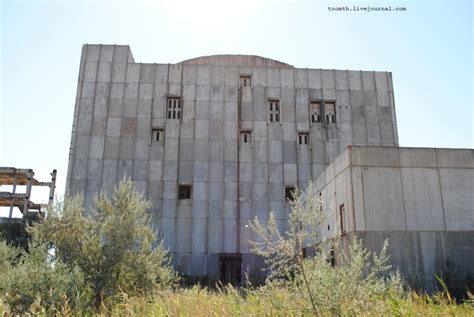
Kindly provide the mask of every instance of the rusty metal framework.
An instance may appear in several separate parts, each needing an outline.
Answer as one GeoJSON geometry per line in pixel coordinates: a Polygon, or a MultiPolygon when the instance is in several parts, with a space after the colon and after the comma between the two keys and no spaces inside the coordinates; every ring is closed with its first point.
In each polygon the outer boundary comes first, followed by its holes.
{"type": "Polygon", "coordinates": [[[0,207],[9,207],[9,218],[12,218],[13,208],[16,207],[25,215],[29,212],[36,212],[41,213],[45,204],[38,204],[31,201],[31,193],[34,186],[46,186],[50,188],[48,204],[53,203],[57,170],[53,170],[51,174],[51,182],[41,182],[34,178],[34,173],[32,169],[19,169],[11,167],[0,167],[0,187],[6,185],[7,186],[12,186],[11,192],[4,191],[0,188],[0,207]],[[26,186],[25,192],[17,193],[17,186],[26,186]]]}

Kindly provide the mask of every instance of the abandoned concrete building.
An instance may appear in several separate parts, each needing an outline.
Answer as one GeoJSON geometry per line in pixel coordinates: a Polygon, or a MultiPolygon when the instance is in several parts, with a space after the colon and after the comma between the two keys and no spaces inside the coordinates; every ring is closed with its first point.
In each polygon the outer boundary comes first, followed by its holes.
{"type": "MultiPolygon", "coordinates": [[[[248,240],[255,239],[247,223],[256,216],[264,221],[273,210],[281,230],[285,229],[289,212],[286,201],[295,186],[303,187],[312,179],[323,194],[331,214],[328,229],[340,221],[347,236],[360,233],[367,238],[366,245],[379,249],[384,237],[394,238],[390,249],[403,270],[420,269],[427,273],[436,269],[449,256],[457,258],[466,270],[474,270],[474,202],[472,193],[474,184],[474,152],[469,150],[413,149],[399,148],[391,72],[332,70],[297,68],[282,62],[257,56],[233,55],[204,56],[173,64],[154,64],[136,63],[128,46],[114,45],[84,45],[81,58],[67,179],[67,193],[85,192],[86,205],[91,203],[93,194],[102,188],[109,192],[119,180],[129,176],[152,202],[152,223],[172,253],[176,268],[189,275],[238,280],[245,274],[259,271],[262,262],[250,253],[248,240]]],[[[337,234],[330,230],[325,235],[337,234]]]]}

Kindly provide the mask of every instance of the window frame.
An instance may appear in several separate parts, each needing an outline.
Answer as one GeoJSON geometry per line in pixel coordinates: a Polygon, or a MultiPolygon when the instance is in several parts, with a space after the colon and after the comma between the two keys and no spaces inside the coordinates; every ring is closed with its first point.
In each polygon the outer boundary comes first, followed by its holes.
{"type": "Polygon", "coordinates": [[[246,144],[250,144],[251,147],[253,147],[253,134],[251,129],[241,129],[239,133],[239,146],[246,144]],[[248,142],[244,142],[244,139],[247,134],[250,138],[248,142]]]}
{"type": "Polygon", "coordinates": [[[150,141],[150,145],[154,144],[155,143],[161,144],[164,143],[164,139],[165,135],[164,132],[164,128],[160,127],[152,127],[151,130],[150,141]],[[156,135],[161,136],[158,141],[155,136],[156,135]]]}
{"type": "Polygon", "coordinates": [[[239,89],[248,87],[251,88],[252,86],[252,76],[247,74],[240,74],[239,77],[239,89]],[[249,83],[248,85],[243,85],[248,79],[249,83]]]}
{"type": "Polygon", "coordinates": [[[181,120],[182,116],[182,98],[179,96],[167,96],[166,103],[165,112],[166,110],[166,119],[169,120],[181,120]],[[172,106],[170,103],[171,100],[178,101],[177,105],[172,106]],[[169,115],[172,114],[172,116],[169,115]]]}
{"type": "Polygon", "coordinates": [[[268,98],[267,101],[267,123],[280,123],[281,125],[281,106],[280,99],[278,98],[268,98]],[[273,118],[273,114],[277,115],[277,120],[272,120],[273,118]],[[276,110],[273,109],[273,105],[276,105],[276,110]]]}
{"type": "Polygon", "coordinates": [[[310,123],[311,125],[316,124],[322,124],[324,120],[323,115],[323,101],[321,100],[311,100],[309,105],[310,109],[310,123]],[[314,112],[313,109],[313,105],[318,105],[319,109],[319,121],[313,121],[313,116],[314,112]]]}

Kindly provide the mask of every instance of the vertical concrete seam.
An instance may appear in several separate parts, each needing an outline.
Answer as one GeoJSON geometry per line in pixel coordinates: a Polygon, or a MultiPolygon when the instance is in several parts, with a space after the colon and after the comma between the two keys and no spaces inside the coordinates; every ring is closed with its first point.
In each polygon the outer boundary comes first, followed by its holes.
{"type": "Polygon", "coordinates": [[[398,146],[399,144],[398,136],[398,132],[396,116],[395,101],[393,84],[393,80],[391,80],[391,73],[384,73],[386,74],[387,84],[389,95],[389,100],[392,116],[392,123],[393,127],[392,127],[394,135],[393,142],[394,140],[394,145],[398,146]]]}
{"type": "Polygon", "coordinates": [[[361,85],[362,101],[363,105],[364,113],[365,124],[364,124],[366,132],[366,144],[370,144],[369,141],[368,125],[367,114],[367,107],[364,96],[365,89],[363,79],[362,72],[360,69],[359,73],[359,77],[361,85]]]}
{"type": "MultiPolygon", "coordinates": [[[[108,117],[109,119],[109,113],[111,94],[112,84],[113,72],[113,68],[115,56],[115,53],[116,45],[113,45],[112,56],[112,61],[110,64],[111,70],[110,68],[109,85],[109,90],[107,100],[106,112],[105,121],[104,136],[104,140],[102,148],[102,162],[100,178],[100,183],[102,189],[104,185],[103,177],[104,179],[104,170],[105,152],[106,136],[108,117]]],[[[92,136],[91,138],[91,147],[92,145],[92,136]]],[[[91,132],[92,134],[92,130],[91,128],[91,132]]]]}
{"type": "Polygon", "coordinates": [[[90,178],[88,177],[89,175],[89,165],[91,160],[90,156],[91,152],[92,128],[92,124],[94,116],[97,96],[96,96],[98,80],[99,67],[101,58],[102,44],[99,44],[99,49],[98,60],[96,70],[94,88],[93,98],[92,109],[91,118],[88,135],[89,139],[88,149],[86,157],[87,163],[86,168],[85,166],[86,171],[85,175],[86,179],[85,184],[85,188],[84,192],[87,193],[87,188],[88,190],[90,178]]]}
{"type": "MultiPolygon", "coordinates": [[[[148,154],[147,167],[148,173],[146,197],[150,199],[150,188],[151,182],[150,177],[151,171],[150,167],[151,165],[150,163],[152,159],[152,149],[153,145],[152,140],[153,136],[152,134],[154,115],[155,90],[156,72],[157,70],[156,63],[153,63],[153,71],[152,94],[151,98],[150,121],[148,134],[149,140],[148,154]]],[[[152,208],[153,208],[152,212],[154,215],[154,223],[151,225],[156,229],[158,229],[158,222],[159,224],[158,215],[158,211],[160,207],[162,211],[163,209],[162,197],[156,200],[156,195],[152,202],[152,208]]],[[[156,232],[157,236],[160,240],[164,239],[162,230],[158,230],[158,232],[156,232]]],[[[161,213],[161,219],[163,216],[161,213]]],[[[137,128],[138,130],[138,123],[137,128]]]]}
{"type": "Polygon", "coordinates": [[[441,202],[442,206],[443,218],[444,229],[445,233],[447,231],[446,214],[445,206],[444,202],[443,193],[441,182],[440,168],[439,163],[438,153],[438,149],[435,149],[436,164],[436,168],[438,181],[438,186],[439,186],[441,202]]]}
{"type": "MultiPolygon", "coordinates": [[[[406,210],[406,206],[404,189],[403,182],[403,178],[401,164],[398,168],[400,177],[400,183],[402,199],[403,210],[405,229],[405,231],[408,231],[407,221],[406,210]]],[[[400,152],[397,148],[398,161],[400,162],[400,152]]]]}
{"type": "Polygon", "coordinates": [[[380,145],[384,144],[382,142],[382,135],[381,128],[379,110],[380,112],[380,107],[378,103],[378,91],[375,76],[375,71],[372,72],[372,73],[375,91],[376,105],[377,124],[378,130],[379,140],[378,144],[380,145]]]}
{"type": "MultiPolygon", "coordinates": [[[[121,130],[122,118],[123,113],[125,106],[125,94],[127,83],[127,77],[129,61],[129,57],[131,53],[130,47],[127,51],[127,60],[125,64],[124,82],[122,98],[122,109],[120,115],[120,128],[121,130]]],[[[121,132],[119,132],[118,142],[117,147],[117,151],[116,166],[115,171],[116,169],[115,178],[115,184],[117,183],[118,179],[118,169],[120,158],[120,154],[121,136],[121,132]]],[[[107,135],[107,131],[106,129],[106,133],[107,135]]]]}

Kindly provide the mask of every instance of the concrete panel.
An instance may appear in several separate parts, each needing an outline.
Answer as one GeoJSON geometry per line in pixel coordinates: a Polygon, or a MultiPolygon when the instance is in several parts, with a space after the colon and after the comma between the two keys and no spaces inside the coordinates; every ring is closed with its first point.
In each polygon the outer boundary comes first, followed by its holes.
{"type": "Polygon", "coordinates": [[[295,69],[295,88],[308,88],[308,70],[306,69],[295,69]]]}
{"type": "Polygon", "coordinates": [[[136,99],[124,99],[124,102],[122,112],[122,117],[127,118],[135,118],[137,113],[138,100],[136,99]]]}
{"type": "Polygon", "coordinates": [[[210,66],[204,65],[198,65],[197,68],[197,73],[196,82],[201,84],[204,85],[209,85],[210,83],[210,66]]]}
{"type": "Polygon", "coordinates": [[[435,169],[423,168],[401,168],[404,201],[407,220],[407,230],[420,231],[431,231],[444,230],[444,223],[443,208],[441,198],[441,193],[439,185],[438,173],[435,169]]]}
{"type": "Polygon", "coordinates": [[[467,168],[474,168],[474,150],[466,149],[436,149],[437,156],[438,160],[438,167],[467,168]]]}
{"type": "Polygon", "coordinates": [[[191,242],[192,252],[204,252],[206,251],[207,227],[207,219],[203,218],[196,218],[192,219],[192,226],[191,230],[192,230],[191,242]]]}
{"type": "Polygon", "coordinates": [[[225,70],[223,66],[218,66],[212,65],[211,68],[211,85],[224,85],[225,81],[224,80],[224,72],[225,70]]]}
{"type": "Polygon", "coordinates": [[[240,175],[240,181],[243,182],[252,182],[253,178],[253,164],[251,163],[240,163],[240,167],[239,171],[240,175]]]}
{"type": "Polygon", "coordinates": [[[195,120],[195,138],[198,139],[208,139],[209,137],[209,120],[195,120]]]}
{"type": "Polygon", "coordinates": [[[119,83],[123,83],[125,82],[126,70],[127,64],[122,62],[114,62],[112,65],[112,82],[119,83]]]}
{"type": "Polygon", "coordinates": [[[223,176],[224,170],[224,168],[222,160],[220,161],[212,161],[212,159],[209,163],[209,180],[212,181],[222,181],[224,180],[223,176]]]}
{"type": "Polygon", "coordinates": [[[439,172],[446,225],[446,230],[451,231],[474,230],[474,195],[472,194],[474,191],[474,169],[450,169],[440,168],[439,172]]]}
{"type": "Polygon", "coordinates": [[[142,63],[141,65],[140,72],[139,81],[142,83],[153,83],[154,81],[155,69],[155,65],[153,64],[146,64],[142,63]]]}
{"type": "Polygon", "coordinates": [[[309,69],[308,72],[308,74],[309,88],[316,89],[320,89],[322,88],[321,71],[322,70],[316,69],[309,69]]]}
{"type": "Polygon", "coordinates": [[[395,231],[399,231],[406,230],[402,188],[400,170],[396,168],[371,167],[369,168],[363,168],[362,171],[364,194],[364,200],[366,215],[366,226],[368,231],[382,231],[386,230],[395,231]]]}
{"type": "Polygon", "coordinates": [[[195,218],[200,218],[204,219],[211,216],[210,212],[208,216],[208,202],[209,204],[209,208],[211,208],[211,201],[205,200],[198,200],[193,198],[192,203],[192,217],[195,218]]]}
{"type": "Polygon", "coordinates": [[[261,87],[266,86],[266,69],[264,68],[253,68],[252,81],[252,87],[261,87]]]}
{"type": "Polygon", "coordinates": [[[178,178],[179,182],[188,183],[192,183],[193,177],[193,162],[191,161],[179,161],[179,165],[178,172],[179,173],[178,178]]]}
{"type": "Polygon", "coordinates": [[[116,159],[118,158],[119,150],[119,137],[106,137],[105,141],[104,158],[107,159],[116,159]]]}
{"type": "Polygon", "coordinates": [[[353,165],[370,166],[384,166],[399,167],[400,163],[398,151],[398,148],[394,147],[353,147],[351,156],[353,165]]]}
{"type": "Polygon", "coordinates": [[[232,66],[226,66],[224,72],[226,73],[224,74],[225,80],[225,85],[227,86],[231,86],[235,87],[238,86],[239,75],[238,74],[239,72],[238,67],[232,66]]]}
{"type": "Polygon", "coordinates": [[[177,218],[176,221],[176,238],[175,236],[176,242],[174,251],[178,252],[190,252],[191,248],[191,233],[192,219],[190,218],[177,218]]]}
{"type": "Polygon", "coordinates": [[[101,159],[104,157],[104,151],[105,137],[101,136],[94,136],[90,138],[92,139],[91,140],[90,157],[90,158],[94,158],[101,159]]]}
{"type": "Polygon", "coordinates": [[[210,100],[213,101],[220,101],[222,105],[222,103],[224,99],[224,86],[220,85],[212,85],[210,88],[210,100]]]}
{"type": "Polygon", "coordinates": [[[437,167],[436,149],[420,148],[399,148],[400,164],[403,167],[437,167]]]}
{"type": "Polygon", "coordinates": [[[322,88],[325,89],[334,89],[336,88],[335,83],[335,78],[334,71],[330,70],[323,70],[321,71],[322,77],[322,88]]]}
{"type": "Polygon", "coordinates": [[[228,182],[236,182],[238,173],[237,172],[237,163],[233,162],[229,162],[227,161],[225,162],[224,163],[224,173],[225,181],[228,182]]]}
{"type": "Polygon", "coordinates": [[[117,179],[120,180],[131,178],[133,174],[133,160],[127,160],[121,159],[123,160],[118,160],[117,169],[117,179]]]}
{"type": "Polygon", "coordinates": [[[353,209],[357,231],[365,231],[366,227],[365,212],[363,187],[362,180],[362,169],[359,167],[354,167],[351,169],[352,177],[352,184],[353,198],[354,202],[353,209]]]}
{"type": "Polygon", "coordinates": [[[267,68],[267,87],[280,87],[280,75],[279,68],[267,68]]]}
{"type": "Polygon", "coordinates": [[[103,61],[99,62],[98,67],[97,81],[104,82],[110,82],[111,80],[112,67],[110,62],[101,62],[103,61]]]}
{"type": "Polygon", "coordinates": [[[149,162],[149,179],[152,180],[162,180],[163,166],[163,161],[151,160],[149,162]]]}
{"type": "Polygon", "coordinates": [[[352,90],[362,90],[362,86],[361,75],[360,71],[348,71],[349,83],[349,89],[352,90]]]}
{"type": "Polygon", "coordinates": [[[222,219],[210,218],[208,219],[207,234],[207,252],[212,253],[218,253],[223,252],[224,248],[224,225],[222,219]]]}
{"type": "Polygon", "coordinates": [[[221,139],[221,141],[224,137],[224,132],[223,130],[224,126],[224,122],[221,120],[210,120],[209,123],[209,137],[212,139],[221,139]]]}
{"type": "Polygon", "coordinates": [[[176,181],[167,181],[163,182],[163,199],[172,200],[176,200],[177,196],[177,185],[176,181]]]}
{"type": "Polygon", "coordinates": [[[223,251],[229,253],[236,253],[238,252],[237,247],[237,221],[233,219],[225,219],[223,220],[224,226],[224,247],[223,251]]]}
{"type": "Polygon", "coordinates": [[[280,85],[281,87],[292,88],[294,87],[294,73],[293,69],[282,69],[284,68],[280,69],[280,85]]]}
{"type": "Polygon", "coordinates": [[[296,142],[294,141],[283,141],[283,162],[289,164],[287,163],[292,163],[292,164],[297,162],[296,159],[296,142]]]}
{"type": "Polygon", "coordinates": [[[196,72],[197,74],[196,66],[194,65],[183,65],[183,84],[185,84],[192,85],[196,83],[196,72]]]}
{"type": "Polygon", "coordinates": [[[195,119],[198,120],[209,120],[209,116],[210,102],[208,101],[196,101],[195,104],[195,119]]]}
{"type": "Polygon", "coordinates": [[[388,81],[386,72],[374,72],[375,86],[376,90],[380,92],[381,91],[388,91],[389,89],[388,81]]]}
{"type": "Polygon", "coordinates": [[[345,89],[343,90],[349,89],[349,85],[348,72],[344,70],[336,70],[335,73],[335,85],[336,89],[341,90],[345,89]]]}
{"type": "Polygon", "coordinates": [[[297,182],[297,164],[284,164],[283,167],[284,184],[287,185],[295,185],[297,182]]]}
{"type": "Polygon", "coordinates": [[[375,85],[374,72],[368,71],[363,71],[361,72],[362,78],[362,82],[363,90],[367,91],[368,90],[375,90],[375,85]]]}
{"type": "Polygon", "coordinates": [[[224,160],[228,162],[235,162],[237,161],[238,153],[237,143],[231,142],[225,142],[224,145],[224,160]]]}
{"type": "Polygon", "coordinates": [[[202,182],[208,181],[209,169],[209,163],[205,162],[199,162],[195,161],[194,164],[193,177],[194,181],[204,181],[202,182]]]}

